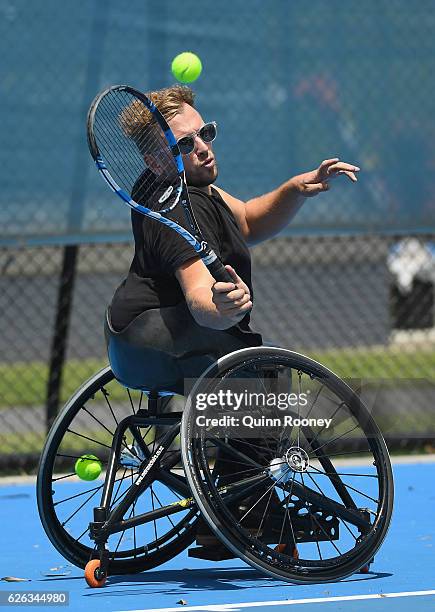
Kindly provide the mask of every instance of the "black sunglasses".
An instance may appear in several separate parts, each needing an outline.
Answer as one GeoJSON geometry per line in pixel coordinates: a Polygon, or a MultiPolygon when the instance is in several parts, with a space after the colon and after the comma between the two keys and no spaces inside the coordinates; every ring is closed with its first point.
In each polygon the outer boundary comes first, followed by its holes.
{"type": "Polygon", "coordinates": [[[180,150],[181,154],[186,155],[190,154],[194,150],[195,146],[195,139],[198,135],[204,143],[208,143],[214,141],[216,137],[217,133],[217,126],[216,122],[209,122],[204,125],[198,130],[177,140],[177,144],[180,150]]]}

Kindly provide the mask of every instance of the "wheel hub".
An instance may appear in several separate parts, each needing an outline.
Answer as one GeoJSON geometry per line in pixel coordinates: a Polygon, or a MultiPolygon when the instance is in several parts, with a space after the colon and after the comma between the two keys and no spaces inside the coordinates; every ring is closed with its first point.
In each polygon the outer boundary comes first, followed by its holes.
{"type": "Polygon", "coordinates": [[[138,445],[134,444],[125,446],[121,452],[119,460],[119,464],[124,467],[128,468],[135,469],[140,467],[145,458],[145,457],[138,445]]]}
{"type": "Polygon", "coordinates": [[[307,471],[309,467],[309,459],[308,455],[305,450],[299,447],[295,446],[288,449],[286,452],[284,457],[287,464],[293,472],[301,473],[307,471]]]}
{"type": "Polygon", "coordinates": [[[269,465],[269,474],[273,479],[284,483],[294,478],[293,473],[300,473],[307,472],[310,465],[309,462],[309,457],[306,451],[299,447],[295,446],[288,449],[283,456],[272,459],[269,465]]]}

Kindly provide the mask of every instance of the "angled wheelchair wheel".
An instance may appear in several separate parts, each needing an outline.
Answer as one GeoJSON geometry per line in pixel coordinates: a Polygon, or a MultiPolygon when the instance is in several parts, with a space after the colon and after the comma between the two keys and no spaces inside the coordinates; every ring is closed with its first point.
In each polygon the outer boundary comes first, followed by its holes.
{"type": "MultiPolygon", "coordinates": [[[[108,366],[99,372],[79,389],[67,403],[52,426],[40,459],[37,481],[37,503],[42,524],[53,545],[71,563],[84,568],[94,554],[94,543],[89,536],[89,523],[94,520],[92,508],[99,506],[104,483],[104,477],[115,429],[121,420],[146,406],[147,398],[142,392],[127,389],[117,382],[108,366]],[[79,478],[75,471],[76,461],[84,455],[93,455],[101,462],[102,472],[96,480],[88,481],[79,478]]],[[[110,553],[108,569],[110,574],[135,573],[158,566],[176,555],[191,544],[195,537],[198,512],[197,508],[182,502],[191,495],[182,468],[179,444],[174,443],[162,458],[156,478],[134,502],[126,518],[134,518],[149,511],[149,520],[144,524],[135,525],[124,531],[111,534],[106,545],[110,553]],[[174,514],[174,504],[179,511],[174,514]]],[[[153,418],[144,421],[139,430],[143,442],[141,451],[129,428],[124,432],[111,501],[111,509],[122,500],[139,470],[140,463],[153,453],[165,428],[153,426],[153,418]]]]}
{"type": "Polygon", "coordinates": [[[389,526],[393,505],[393,479],[388,451],[380,430],[355,391],[328,369],[311,359],[284,349],[261,347],[239,350],[221,359],[200,378],[188,398],[182,421],[182,456],[192,493],[207,523],[227,547],[253,567],[278,579],[299,583],[329,582],[344,578],[370,563],[383,541],[389,526]],[[229,406],[228,389],[237,392],[243,400],[237,408],[234,394],[229,406]],[[206,397],[213,397],[213,407],[206,405],[206,397]]]}

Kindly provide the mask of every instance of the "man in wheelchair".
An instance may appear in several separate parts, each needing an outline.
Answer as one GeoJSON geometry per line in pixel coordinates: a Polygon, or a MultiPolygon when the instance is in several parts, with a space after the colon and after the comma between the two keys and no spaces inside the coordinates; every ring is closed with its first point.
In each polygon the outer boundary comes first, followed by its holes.
{"type": "MultiPolygon", "coordinates": [[[[226,266],[232,282],[216,282],[185,240],[161,224],[132,211],[135,254],[127,277],[117,289],[106,315],[105,330],[110,364],[84,383],[67,402],[52,426],[41,456],[37,482],[38,509],[46,533],[57,550],[72,563],[83,568],[90,586],[102,586],[108,575],[140,572],[159,566],[190,546],[196,540],[198,547],[189,550],[190,556],[218,560],[236,555],[252,566],[272,577],[302,584],[337,580],[367,567],[387,533],[393,506],[393,477],[386,443],[359,393],[327,368],[304,355],[283,348],[264,346],[261,335],[250,328],[250,313],[254,304],[249,247],[273,236],[288,224],[306,199],[329,189],[331,179],[344,174],[353,182],[359,169],[336,158],[326,160],[315,170],[293,177],[267,194],[243,202],[216,186],[217,166],[212,144],[216,134],[216,123],[205,123],[194,106],[193,92],[187,87],[176,86],[149,94],[168,120],[182,151],[192,209],[206,241],[226,266]],[[196,397],[207,398],[208,403],[230,384],[232,389],[239,383],[255,397],[297,396],[297,402],[286,409],[292,425],[279,426],[279,406],[243,404],[237,411],[220,400],[208,416],[210,426],[200,427],[196,397]],[[105,471],[103,483],[79,481],[75,464],[83,459],[98,461],[105,471]],[[172,395],[183,395],[182,412],[169,410],[172,395]],[[226,424],[239,420],[246,425],[245,430],[230,431],[226,424]],[[61,485],[65,478],[72,478],[76,495],[61,485]]],[[[146,205],[146,197],[134,175],[132,199],[146,205]]],[[[177,206],[170,214],[183,227],[177,206]]]]}
{"type": "MultiPolygon", "coordinates": [[[[183,159],[191,204],[197,221],[207,242],[225,265],[234,282],[216,282],[204,264],[182,237],[161,224],[153,222],[132,210],[132,225],[135,244],[134,257],[127,277],[117,289],[107,314],[106,332],[110,362],[118,379],[128,386],[150,390],[184,392],[184,379],[197,377],[215,360],[235,350],[262,344],[262,336],[250,328],[250,313],[254,302],[249,247],[275,236],[290,222],[306,199],[330,189],[330,180],[342,174],[354,182],[359,168],[336,158],[324,160],[316,170],[291,178],[271,192],[244,202],[217,186],[218,167],[212,144],[218,130],[214,122],[205,123],[194,105],[194,93],[190,88],[178,85],[147,94],[166,118],[177,140],[183,159]]],[[[199,544],[212,545],[221,549],[217,558],[230,554],[206,529],[202,535],[200,526],[197,540],[199,544]]],[[[221,461],[221,479],[231,480],[229,474],[238,472],[236,462],[221,461]]],[[[252,440],[245,450],[251,457],[258,456],[261,440],[252,440]]],[[[258,501],[258,497],[251,515],[253,521],[263,511],[264,501],[258,501]]],[[[183,226],[182,212],[177,209],[171,215],[183,226]]],[[[146,205],[139,192],[133,198],[146,205]]],[[[208,557],[203,550],[196,554],[208,557]]]]}

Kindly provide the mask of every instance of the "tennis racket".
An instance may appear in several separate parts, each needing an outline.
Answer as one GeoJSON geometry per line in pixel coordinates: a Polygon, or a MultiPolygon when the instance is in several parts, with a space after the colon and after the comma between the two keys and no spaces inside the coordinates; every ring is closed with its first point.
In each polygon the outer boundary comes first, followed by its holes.
{"type": "Polygon", "coordinates": [[[88,112],[87,131],[89,148],[98,170],[110,188],[131,208],[177,232],[191,245],[193,250],[203,261],[216,281],[234,282],[216,254],[209,246],[203,237],[194,215],[188,194],[182,156],[174,136],[166,120],[151,100],[144,94],[126,85],[109,87],[95,97],[88,112]],[[177,206],[181,205],[186,223],[184,228],[167,216],[177,206]]]}

